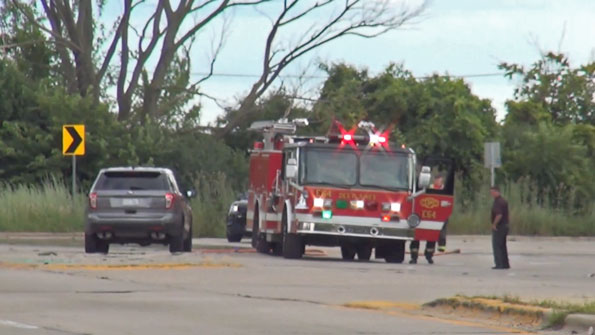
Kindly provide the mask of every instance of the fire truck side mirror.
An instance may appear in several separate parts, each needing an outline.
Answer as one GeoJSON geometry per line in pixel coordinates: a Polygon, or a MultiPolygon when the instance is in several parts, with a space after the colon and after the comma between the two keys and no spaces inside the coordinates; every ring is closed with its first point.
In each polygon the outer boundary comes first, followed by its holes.
{"type": "Polygon", "coordinates": [[[423,166],[419,175],[418,188],[424,189],[428,187],[430,184],[431,175],[431,171],[430,167],[426,166],[423,166]]]}
{"type": "Polygon", "coordinates": [[[291,179],[292,179],[296,178],[298,170],[297,161],[295,158],[292,158],[288,159],[287,164],[285,168],[285,177],[291,179]]]}

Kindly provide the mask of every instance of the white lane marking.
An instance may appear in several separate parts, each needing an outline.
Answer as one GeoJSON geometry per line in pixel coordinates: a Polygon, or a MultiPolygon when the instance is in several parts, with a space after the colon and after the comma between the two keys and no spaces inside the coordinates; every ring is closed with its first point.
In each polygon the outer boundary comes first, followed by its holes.
{"type": "Polygon", "coordinates": [[[31,325],[21,323],[9,320],[1,320],[0,318],[0,325],[9,326],[14,328],[27,329],[39,329],[39,327],[31,325]]]}

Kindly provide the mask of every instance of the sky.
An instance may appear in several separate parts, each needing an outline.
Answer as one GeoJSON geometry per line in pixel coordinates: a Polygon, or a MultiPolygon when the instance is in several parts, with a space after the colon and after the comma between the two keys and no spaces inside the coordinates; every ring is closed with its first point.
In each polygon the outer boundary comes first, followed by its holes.
{"type": "MultiPolygon", "coordinates": [[[[314,98],[324,81],[324,73],[318,69],[317,63],[343,62],[369,71],[372,76],[379,73],[391,63],[401,63],[416,76],[426,76],[435,73],[459,76],[502,73],[496,66],[502,62],[530,65],[539,59],[541,52],[554,51],[566,52],[574,66],[595,60],[595,0],[430,0],[423,15],[407,26],[372,39],[352,37],[337,40],[316,50],[285,70],[281,79],[288,86],[296,83],[290,77],[305,71],[309,76],[302,93],[314,98]]],[[[240,98],[247,93],[260,70],[265,40],[270,24],[265,15],[274,13],[282,4],[281,0],[275,1],[257,11],[253,9],[241,9],[224,17],[231,27],[226,33],[224,46],[217,58],[213,77],[201,85],[203,92],[218,99],[222,106],[235,106],[240,98]]],[[[465,77],[474,94],[491,100],[498,113],[497,117],[500,121],[505,115],[504,101],[513,98],[513,91],[518,82],[508,80],[502,75],[465,77]]],[[[219,24],[201,34],[192,50],[193,72],[196,80],[207,70],[212,49],[209,42],[218,34],[219,24]]],[[[291,42],[309,23],[327,20],[327,13],[322,12],[286,31],[282,35],[285,42],[291,42]]],[[[213,122],[223,109],[208,99],[202,98],[201,124],[213,122]]],[[[403,4],[401,0],[389,0],[397,7],[403,4]]],[[[421,0],[403,0],[413,6],[421,0]]],[[[315,0],[304,0],[307,4],[315,0]]]]}

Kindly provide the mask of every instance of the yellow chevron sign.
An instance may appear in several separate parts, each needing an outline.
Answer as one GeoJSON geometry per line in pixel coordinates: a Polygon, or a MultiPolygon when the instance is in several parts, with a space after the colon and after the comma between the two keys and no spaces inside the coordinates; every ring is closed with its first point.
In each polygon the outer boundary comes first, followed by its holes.
{"type": "Polygon", "coordinates": [[[62,151],[64,156],[81,156],[85,154],[85,126],[80,124],[76,125],[63,125],[63,149],[62,151]]]}

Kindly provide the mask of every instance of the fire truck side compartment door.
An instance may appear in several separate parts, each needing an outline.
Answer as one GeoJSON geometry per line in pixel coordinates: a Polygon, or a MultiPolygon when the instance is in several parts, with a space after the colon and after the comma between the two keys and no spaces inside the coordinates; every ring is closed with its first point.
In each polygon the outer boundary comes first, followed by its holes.
{"type": "MultiPolygon", "coordinates": [[[[452,160],[444,158],[431,156],[424,158],[422,170],[427,169],[430,175],[430,179],[429,184],[426,189],[425,193],[415,198],[415,208],[422,221],[429,221],[446,222],[452,213],[454,206],[454,169],[452,160]]],[[[418,189],[421,189],[421,185],[418,185],[418,189]]]]}

